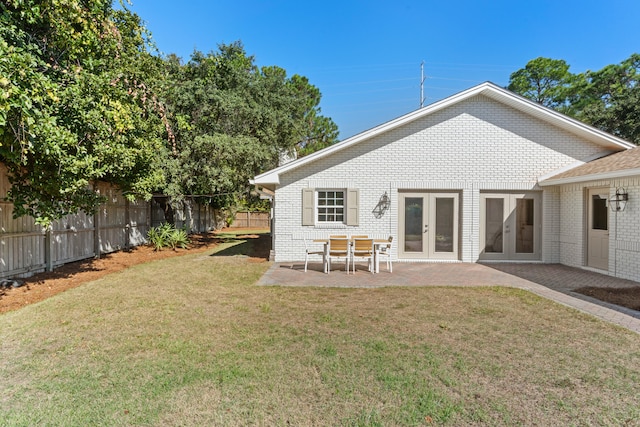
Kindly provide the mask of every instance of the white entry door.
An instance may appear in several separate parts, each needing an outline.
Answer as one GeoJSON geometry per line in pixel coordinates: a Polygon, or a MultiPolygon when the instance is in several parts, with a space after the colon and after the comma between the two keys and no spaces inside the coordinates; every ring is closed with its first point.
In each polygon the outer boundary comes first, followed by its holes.
{"type": "Polygon", "coordinates": [[[541,252],[541,221],[540,193],[530,192],[517,194],[493,193],[481,193],[480,222],[480,258],[487,260],[539,260],[541,252]]]}
{"type": "Polygon", "coordinates": [[[400,193],[400,203],[401,215],[399,223],[399,257],[404,258],[437,259],[458,259],[458,193],[400,193]]]}
{"type": "Polygon", "coordinates": [[[608,207],[608,188],[597,188],[588,190],[587,241],[587,266],[608,271],[609,250],[608,207]]]}

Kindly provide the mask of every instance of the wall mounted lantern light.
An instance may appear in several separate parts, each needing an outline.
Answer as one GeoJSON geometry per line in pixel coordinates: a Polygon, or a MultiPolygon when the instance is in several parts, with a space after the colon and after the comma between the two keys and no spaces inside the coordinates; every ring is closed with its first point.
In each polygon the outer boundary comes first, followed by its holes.
{"type": "Polygon", "coordinates": [[[610,198],[610,202],[611,210],[615,212],[619,212],[624,211],[628,200],[628,193],[624,188],[620,187],[616,189],[615,195],[610,198]]]}
{"type": "Polygon", "coordinates": [[[373,211],[374,217],[380,219],[389,208],[391,203],[390,197],[388,195],[386,191],[383,194],[380,198],[378,202],[373,211]]]}

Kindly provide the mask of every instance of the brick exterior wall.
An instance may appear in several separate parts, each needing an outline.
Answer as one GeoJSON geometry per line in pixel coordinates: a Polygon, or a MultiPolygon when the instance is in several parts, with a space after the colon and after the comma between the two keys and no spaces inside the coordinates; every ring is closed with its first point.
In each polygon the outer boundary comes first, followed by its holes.
{"type": "Polygon", "coordinates": [[[560,220],[560,207],[561,205],[560,192],[558,188],[553,187],[544,189],[542,203],[543,208],[542,213],[543,232],[542,239],[542,261],[546,263],[560,263],[560,231],[561,227],[560,220]]]}
{"type": "Polygon", "coordinates": [[[616,188],[621,187],[625,188],[629,195],[629,200],[623,212],[613,212],[609,209],[608,223],[609,237],[609,261],[608,274],[621,278],[640,281],[640,177],[600,181],[593,181],[577,184],[570,184],[559,186],[559,191],[561,195],[560,214],[561,221],[560,234],[560,262],[569,266],[582,267],[588,267],[586,234],[588,225],[586,219],[586,210],[588,206],[587,189],[605,187],[609,188],[609,197],[615,195],[616,188]]]}
{"type": "MultiPolygon", "coordinates": [[[[446,191],[458,193],[460,206],[459,225],[459,260],[473,263],[479,258],[480,192],[541,191],[536,178],[603,151],[601,147],[481,95],[469,99],[364,141],[281,175],[275,196],[274,246],[276,262],[301,261],[304,257],[304,239],[325,237],[330,234],[366,234],[376,237],[393,236],[398,242],[398,192],[404,190],[446,191]],[[302,188],[357,188],[360,192],[359,226],[349,227],[343,225],[327,228],[319,226],[302,226],[302,188]],[[391,197],[390,209],[378,219],[372,212],[385,191],[391,197]]],[[[563,258],[562,250],[567,245],[563,226],[572,226],[570,221],[558,219],[558,213],[570,206],[562,197],[564,193],[557,189],[545,189],[543,193],[542,262],[556,262],[563,258]]],[[[397,246],[393,248],[392,258],[398,260],[397,246]]]]}
{"type": "Polygon", "coordinates": [[[559,262],[566,265],[573,266],[580,266],[584,265],[584,236],[583,229],[585,210],[585,200],[584,191],[582,187],[578,185],[563,186],[560,190],[559,229],[559,262]]]}

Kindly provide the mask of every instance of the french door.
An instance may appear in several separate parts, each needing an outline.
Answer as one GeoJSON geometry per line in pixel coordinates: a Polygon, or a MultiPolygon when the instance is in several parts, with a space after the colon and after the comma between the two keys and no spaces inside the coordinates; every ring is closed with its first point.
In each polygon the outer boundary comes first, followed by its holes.
{"type": "Polygon", "coordinates": [[[400,258],[441,259],[458,259],[459,197],[458,193],[399,193],[401,214],[399,224],[399,254],[400,258]]]}
{"type": "Polygon", "coordinates": [[[541,218],[540,193],[529,192],[520,194],[502,193],[481,193],[480,220],[480,258],[487,260],[539,260],[541,252],[541,218]]]}
{"type": "Polygon", "coordinates": [[[587,219],[588,223],[587,230],[587,266],[603,270],[608,270],[609,252],[608,208],[609,188],[596,188],[588,190],[588,212],[587,219]]]}

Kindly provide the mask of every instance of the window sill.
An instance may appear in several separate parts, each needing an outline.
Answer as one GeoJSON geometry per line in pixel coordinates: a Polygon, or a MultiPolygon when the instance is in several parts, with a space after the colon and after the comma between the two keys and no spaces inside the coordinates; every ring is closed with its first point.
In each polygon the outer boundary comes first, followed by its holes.
{"type": "Polygon", "coordinates": [[[318,223],[320,224],[315,224],[314,228],[319,229],[346,229],[348,228],[346,224],[342,223],[318,223]]]}

